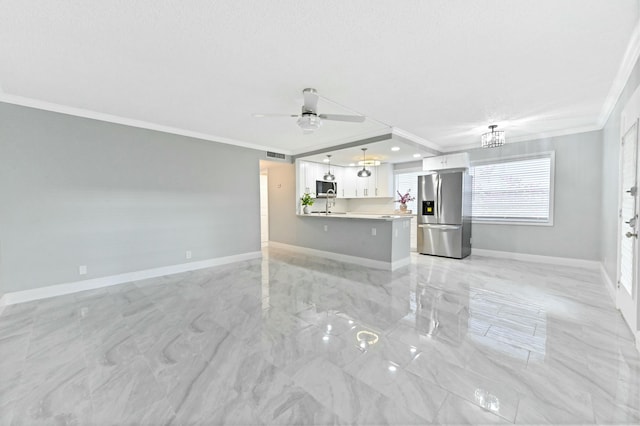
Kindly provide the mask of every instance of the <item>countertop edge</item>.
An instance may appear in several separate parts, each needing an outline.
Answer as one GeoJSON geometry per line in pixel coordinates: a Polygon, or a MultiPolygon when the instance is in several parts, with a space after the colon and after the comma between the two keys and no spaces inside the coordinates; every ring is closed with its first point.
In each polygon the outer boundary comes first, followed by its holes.
{"type": "Polygon", "coordinates": [[[368,220],[381,220],[386,221],[403,220],[410,219],[414,216],[410,215],[386,215],[382,214],[378,215],[374,215],[342,214],[331,214],[327,215],[320,213],[313,213],[305,214],[297,213],[296,215],[299,217],[304,217],[308,218],[312,217],[316,218],[339,219],[348,219],[355,220],[353,219],[368,220]]]}

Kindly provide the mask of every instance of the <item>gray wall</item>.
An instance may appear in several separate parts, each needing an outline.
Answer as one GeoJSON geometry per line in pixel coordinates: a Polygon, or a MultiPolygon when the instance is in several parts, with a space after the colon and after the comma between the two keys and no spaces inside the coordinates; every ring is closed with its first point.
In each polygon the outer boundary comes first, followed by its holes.
{"type": "Polygon", "coordinates": [[[628,101],[640,84],[640,60],[635,65],[629,78],[603,130],[602,162],[604,191],[602,195],[601,204],[602,228],[601,226],[602,259],[605,269],[612,282],[616,283],[617,265],[617,228],[619,160],[621,114],[628,101]]]}
{"type": "Polygon", "coordinates": [[[487,149],[480,148],[469,151],[471,162],[475,161],[549,151],[555,151],[554,214],[554,226],[544,226],[473,224],[473,247],[477,248],[529,254],[595,260],[601,260],[600,243],[601,218],[600,203],[602,192],[601,178],[602,174],[602,135],[599,131],[507,144],[501,148],[487,149]]]}
{"type": "Polygon", "coordinates": [[[228,256],[260,250],[259,161],[263,152],[153,131],[0,103],[0,293],[4,293],[189,262],[185,258],[185,250],[193,251],[192,261],[228,256]],[[78,274],[78,265],[87,265],[89,274],[82,276],[78,274]]]}

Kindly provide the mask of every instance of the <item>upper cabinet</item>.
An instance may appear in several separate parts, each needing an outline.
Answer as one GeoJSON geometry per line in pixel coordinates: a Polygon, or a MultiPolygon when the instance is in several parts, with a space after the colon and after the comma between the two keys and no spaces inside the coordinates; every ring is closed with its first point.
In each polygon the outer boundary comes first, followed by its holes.
{"type": "Polygon", "coordinates": [[[459,153],[427,158],[423,159],[423,170],[428,171],[451,169],[469,168],[470,162],[468,153],[464,152],[465,153],[459,153]]]}
{"type": "Polygon", "coordinates": [[[382,164],[376,167],[375,182],[374,196],[381,197],[394,197],[393,166],[390,164],[382,164]]]}
{"type": "Polygon", "coordinates": [[[301,194],[308,193],[315,197],[316,187],[316,180],[322,179],[320,164],[312,162],[300,161],[299,167],[297,171],[297,176],[299,184],[301,194]]]}
{"type": "MultiPolygon", "coordinates": [[[[357,174],[361,167],[351,167],[331,166],[331,171],[335,176],[338,190],[337,195],[338,198],[354,198],[393,197],[393,169],[391,164],[383,164],[378,166],[367,167],[372,173],[370,177],[364,178],[358,177],[357,174]]],[[[322,164],[300,160],[297,170],[297,174],[300,196],[306,192],[311,193],[315,198],[316,184],[316,180],[323,180],[323,176],[327,171],[327,164],[322,164]]]]}

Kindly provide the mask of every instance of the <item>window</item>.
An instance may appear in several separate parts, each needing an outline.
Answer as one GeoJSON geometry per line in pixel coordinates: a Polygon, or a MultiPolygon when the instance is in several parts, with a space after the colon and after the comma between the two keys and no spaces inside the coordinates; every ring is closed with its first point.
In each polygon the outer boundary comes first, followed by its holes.
{"type": "Polygon", "coordinates": [[[472,217],[474,221],[483,222],[502,222],[552,225],[553,215],[553,186],[554,152],[533,156],[510,158],[489,162],[475,163],[470,169],[470,173],[473,177],[473,192],[472,217]]]}
{"type": "Polygon", "coordinates": [[[422,171],[417,172],[401,173],[396,174],[395,179],[395,190],[394,192],[395,200],[399,199],[398,193],[403,194],[410,190],[410,194],[416,199],[407,203],[407,209],[412,211],[413,215],[417,213],[417,196],[418,193],[417,188],[418,176],[426,174],[422,171]]]}

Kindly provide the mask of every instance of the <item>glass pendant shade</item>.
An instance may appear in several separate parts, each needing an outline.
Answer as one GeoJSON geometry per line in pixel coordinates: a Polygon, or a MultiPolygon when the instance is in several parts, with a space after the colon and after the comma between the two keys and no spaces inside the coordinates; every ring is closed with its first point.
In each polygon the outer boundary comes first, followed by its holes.
{"type": "Polygon", "coordinates": [[[490,148],[497,147],[501,146],[505,144],[505,131],[495,131],[495,128],[499,126],[495,125],[490,125],[489,128],[491,131],[483,134],[481,138],[481,146],[484,148],[490,148]]]}
{"type": "Polygon", "coordinates": [[[330,165],[330,161],[331,155],[327,155],[328,159],[328,170],[326,174],[324,174],[323,179],[323,180],[328,181],[333,181],[335,180],[335,176],[331,173],[330,165]]]}
{"type": "Polygon", "coordinates": [[[358,171],[357,176],[360,177],[370,177],[371,175],[371,171],[363,167],[363,169],[358,171]]]}
{"type": "Polygon", "coordinates": [[[358,171],[357,176],[360,177],[370,177],[371,175],[371,171],[366,169],[366,152],[367,148],[362,148],[363,154],[363,169],[358,171]]]}

